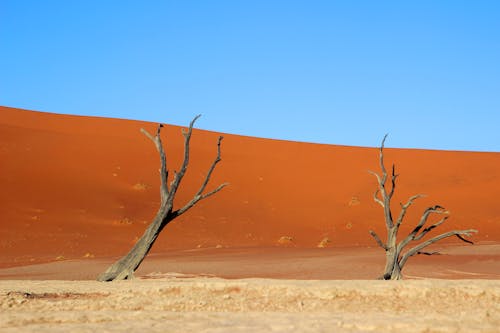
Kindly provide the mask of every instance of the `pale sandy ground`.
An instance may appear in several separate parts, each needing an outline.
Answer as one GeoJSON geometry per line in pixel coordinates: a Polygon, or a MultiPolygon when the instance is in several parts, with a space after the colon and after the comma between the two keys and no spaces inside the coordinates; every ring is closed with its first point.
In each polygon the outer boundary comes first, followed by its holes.
{"type": "Polygon", "coordinates": [[[91,281],[0,281],[0,332],[250,332],[500,332],[500,280],[410,280],[394,282],[382,281],[297,280],[251,279],[227,280],[216,278],[164,277],[156,279],[102,283],[91,281]]]}
{"type": "Polygon", "coordinates": [[[380,273],[383,266],[383,254],[379,248],[298,249],[294,248],[216,249],[175,251],[148,257],[137,273],[138,279],[124,282],[100,283],[91,281],[112,262],[111,258],[101,259],[70,260],[0,269],[0,332],[147,332],[500,332],[500,244],[477,244],[434,248],[442,255],[413,257],[404,271],[407,280],[394,282],[372,280],[380,273]]]}

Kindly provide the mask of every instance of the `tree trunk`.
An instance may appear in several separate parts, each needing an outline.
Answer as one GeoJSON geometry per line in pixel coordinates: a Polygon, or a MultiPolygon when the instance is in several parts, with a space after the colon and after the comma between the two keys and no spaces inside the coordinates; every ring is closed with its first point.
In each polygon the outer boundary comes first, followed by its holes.
{"type": "Polygon", "coordinates": [[[395,275],[400,275],[400,270],[398,262],[399,254],[397,243],[397,227],[393,225],[388,231],[386,257],[386,262],[382,279],[387,280],[394,279],[395,275]]]}
{"type": "Polygon", "coordinates": [[[390,275],[390,276],[389,280],[399,280],[403,277],[401,272],[401,268],[398,262],[399,261],[396,261],[392,271],[390,275]]]}
{"type": "Polygon", "coordinates": [[[134,278],[134,273],[149,252],[153,244],[164,227],[170,222],[168,218],[169,217],[168,210],[163,206],[158,212],[156,217],[141,237],[127,254],[113,264],[96,279],[101,282],[108,281],[130,279],[134,278]]]}

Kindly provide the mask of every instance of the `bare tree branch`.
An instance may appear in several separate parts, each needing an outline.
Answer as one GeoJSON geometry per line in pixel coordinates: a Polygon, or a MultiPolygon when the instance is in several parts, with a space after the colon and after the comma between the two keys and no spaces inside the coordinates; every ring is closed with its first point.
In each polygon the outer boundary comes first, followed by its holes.
{"type": "Polygon", "coordinates": [[[209,197],[223,189],[226,186],[230,184],[228,183],[224,183],[220,185],[215,189],[205,194],[196,196],[186,204],[180,209],[174,212],[175,216],[179,216],[181,215],[191,208],[197,203],[202,200],[209,197]]]}
{"type": "Polygon", "coordinates": [[[196,121],[201,115],[197,115],[190,123],[189,127],[187,132],[183,130],[182,131],[184,138],[184,158],[179,172],[175,172],[174,180],[172,181],[170,190],[172,194],[168,199],[167,205],[173,205],[173,200],[186,171],[189,164],[190,143],[193,127],[196,121]]]}
{"type": "Polygon", "coordinates": [[[388,194],[387,190],[386,185],[388,175],[387,171],[385,167],[384,158],[384,154],[385,142],[387,138],[388,134],[386,134],[383,139],[380,146],[379,151],[379,161],[382,173],[381,181],[379,185],[384,203],[383,208],[384,206],[385,218],[386,224],[388,228],[392,228],[394,225],[390,204],[394,192],[395,186],[395,181],[397,177],[395,174],[395,165],[392,166],[391,181],[392,185],[391,190],[388,194]]]}
{"type": "Polygon", "coordinates": [[[434,237],[414,247],[404,254],[400,260],[399,263],[400,268],[402,269],[409,257],[413,256],[426,247],[439,241],[446,238],[453,236],[457,236],[470,244],[470,241],[463,239],[462,235],[470,237],[473,233],[477,233],[478,230],[470,229],[468,230],[456,230],[450,231],[434,237]]]}
{"type": "Polygon", "coordinates": [[[449,217],[450,216],[446,216],[444,217],[436,223],[426,228],[419,234],[412,239],[416,241],[422,239],[426,234],[432,230],[445,222],[449,217]]]}
{"type": "Polygon", "coordinates": [[[397,248],[401,251],[408,243],[414,240],[415,240],[417,233],[420,231],[427,221],[431,213],[440,214],[448,214],[449,212],[445,210],[444,209],[444,208],[438,205],[434,205],[436,206],[429,207],[425,210],[418,224],[417,225],[403,241],[401,241],[397,248]]]}
{"type": "Polygon", "coordinates": [[[206,176],[206,177],[199,190],[196,194],[196,196],[201,195],[202,193],[205,189],[208,183],[213,171],[218,163],[221,161],[221,152],[220,148],[221,146],[221,142],[223,138],[223,136],[219,136],[217,144],[217,153],[216,157],[211,166],[206,176]]]}
{"type": "MultiPolygon", "coordinates": [[[[390,206],[390,202],[393,192],[388,194],[386,187],[387,175],[387,171],[384,164],[384,154],[383,150],[385,145],[385,141],[388,135],[387,133],[383,139],[380,146],[379,151],[379,160],[380,166],[382,173],[382,177],[375,172],[369,171],[376,176],[382,199],[383,203],[382,205],[378,200],[374,200],[383,206],[384,210],[385,218],[386,225],[388,229],[393,227],[394,225],[392,214],[390,206]]],[[[393,169],[393,175],[391,179],[395,182],[397,176],[395,175],[394,166],[393,169]]],[[[395,183],[393,187],[391,191],[394,190],[395,183]]]]}
{"type": "Polygon", "coordinates": [[[387,173],[384,162],[384,156],[383,151],[385,144],[386,139],[388,135],[386,133],[381,143],[381,145],[379,149],[379,161],[380,167],[382,171],[382,179],[380,183],[385,189],[385,185],[387,177],[387,173]]]}
{"type": "Polygon", "coordinates": [[[378,191],[375,192],[374,198],[376,202],[377,202],[384,207],[384,203],[379,199],[377,198],[379,192],[381,196],[383,201],[386,201],[387,194],[386,191],[385,186],[387,175],[387,173],[384,164],[384,160],[383,149],[385,140],[387,136],[387,134],[386,134],[383,139],[381,144],[379,156],[379,161],[382,172],[382,176],[375,172],[374,171],[368,170],[368,172],[376,177],[377,181],[378,191]]]}
{"type": "Polygon", "coordinates": [[[392,167],[391,178],[391,190],[389,194],[388,195],[389,199],[392,199],[395,189],[396,185],[396,180],[398,176],[399,175],[395,174],[395,166],[393,163],[392,167]]]}
{"type": "MultiPolygon", "coordinates": [[[[143,128],[141,128],[140,131],[152,141],[155,145],[156,147],[156,141],[154,137],[146,130],[143,128]]],[[[158,147],[157,148],[158,150],[158,147]]]]}
{"type": "Polygon", "coordinates": [[[425,210],[419,222],[411,234],[415,234],[424,226],[428,219],[431,214],[449,214],[449,212],[439,205],[434,205],[436,206],[429,207],[425,210]]]}
{"type": "MultiPolygon", "coordinates": [[[[466,239],[459,234],[456,234],[457,238],[463,241],[464,242],[471,244],[475,244],[471,241],[466,239]]],[[[475,231],[476,233],[478,232],[476,231],[475,231]]]]}
{"type": "Polygon", "coordinates": [[[369,173],[375,176],[377,180],[377,185],[379,189],[383,196],[384,188],[382,182],[381,176],[377,173],[373,171],[369,170],[368,169],[368,173],[369,173]]]}
{"type": "Polygon", "coordinates": [[[374,193],[374,196],[373,197],[375,202],[376,202],[382,206],[383,208],[384,206],[384,202],[378,198],[378,193],[379,195],[380,191],[378,188],[374,193]]]}
{"type": "Polygon", "coordinates": [[[223,137],[221,135],[218,139],[217,148],[217,154],[205,178],[205,179],[200,188],[191,201],[190,201],[183,207],[175,212],[177,216],[181,215],[193,206],[199,201],[204,199],[218,192],[224,187],[228,185],[227,183],[222,184],[212,191],[205,194],[202,194],[205,189],[216,166],[221,160],[221,152],[220,148],[223,137]]]}
{"type": "Polygon", "coordinates": [[[387,250],[387,246],[384,244],[380,238],[374,231],[370,230],[369,232],[372,237],[374,238],[378,245],[384,249],[385,250],[387,250]]]}
{"type": "Polygon", "coordinates": [[[157,131],[155,138],[149,132],[142,128],[141,127],[141,132],[149,138],[155,145],[159,153],[160,157],[160,177],[161,185],[160,189],[161,197],[161,202],[164,204],[169,194],[168,181],[168,173],[166,157],[161,139],[160,133],[163,126],[162,124],[158,124],[157,131]]]}
{"type": "Polygon", "coordinates": [[[397,220],[396,225],[399,227],[403,221],[406,214],[407,210],[413,203],[413,202],[419,198],[424,197],[424,195],[418,194],[409,198],[409,199],[406,203],[401,205],[401,210],[397,220]]]}

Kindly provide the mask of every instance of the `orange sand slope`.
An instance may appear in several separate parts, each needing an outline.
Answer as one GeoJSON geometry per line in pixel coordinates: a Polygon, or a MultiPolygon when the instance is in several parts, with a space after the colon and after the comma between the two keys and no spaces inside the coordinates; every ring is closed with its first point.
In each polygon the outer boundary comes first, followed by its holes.
{"type": "MultiPolygon", "coordinates": [[[[156,212],[159,203],[158,156],[153,144],[139,131],[141,127],[153,132],[157,124],[134,121],[60,115],[0,107],[0,267],[64,259],[123,255],[141,234],[156,212]]],[[[368,233],[369,228],[384,234],[381,208],[371,199],[377,182],[367,171],[378,170],[378,153],[377,149],[291,142],[225,135],[222,146],[222,159],[211,180],[211,189],[224,181],[231,184],[223,191],[204,201],[167,227],[153,248],[153,252],[161,253],[167,250],[218,247],[232,248],[281,246],[313,248],[326,238],[330,241],[326,246],[367,246],[375,244],[368,233]]],[[[400,174],[394,206],[417,192],[429,195],[415,204],[405,221],[409,229],[428,205],[439,204],[450,210],[453,215],[440,230],[475,227],[479,232],[474,241],[500,243],[500,153],[487,153],[386,149],[386,161],[395,163],[400,174]]],[[[191,163],[176,202],[181,206],[196,192],[216,152],[217,133],[195,130],[192,138],[191,163]]],[[[166,126],[163,135],[170,170],[178,169],[182,155],[182,137],[179,126],[166,126]]]]}

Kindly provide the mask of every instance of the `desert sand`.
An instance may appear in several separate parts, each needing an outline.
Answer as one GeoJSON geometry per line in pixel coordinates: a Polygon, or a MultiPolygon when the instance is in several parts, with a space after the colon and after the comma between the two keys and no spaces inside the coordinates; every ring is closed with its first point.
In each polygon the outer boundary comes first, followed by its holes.
{"type": "Polygon", "coordinates": [[[0,319],[0,331],[7,332],[23,331],[28,332],[121,332],[125,331],[140,332],[373,332],[498,332],[500,325],[500,281],[472,280],[448,281],[444,280],[376,281],[313,281],[248,279],[244,280],[222,280],[214,278],[165,278],[157,280],[140,280],[103,283],[88,281],[53,281],[49,283],[40,281],[25,281],[14,288],[10,282],[0,280],[0,300],[2,315],[0,319]]]}
{"type": "MultiPolygon", "coordinates": [[[[402,232],[409,231],[426,207],[439,203],[451,212],[451,217],[440,230],[476,228],[472,246],[451,238],[431,248],[440,255],[412,257],[403,272],[407,280],[396,282],[373,281],[383,269],[384,254],[367,233],[370,228],[384,235],[382,211],[372,198],[377,182],[367,170],[378,170],[378,152],[376,148],[339,146],[263,139],[224,134],[222,160],[212,178],[210,188],[227,181],[231,186],[201,203],[166,228],[140,268],[137,280],[107,284],[90,281],[134,244],[156,212],[159,203],[158,156],[153,144],[139,132],[141,127],[153,132],[157,124],[136,121],[63,115],[0,107],[0,289],[1,331],[145,331],[245,331],[432,332],[499,332],[500,323],[500,204],[500,153],[386,149],[386,162],[394,162],[400,175],[393,206],[418,193],[427,194],[410,209],[402,232]]],[[[192,139],[191,163],[176,202],[181,206],[196,192],[216,152],[217,133],[195,129],[192,139]]],[[[178,169],[182,155],[181,127],[166,125],[163,134],[170,170],[178,169]]]]}

